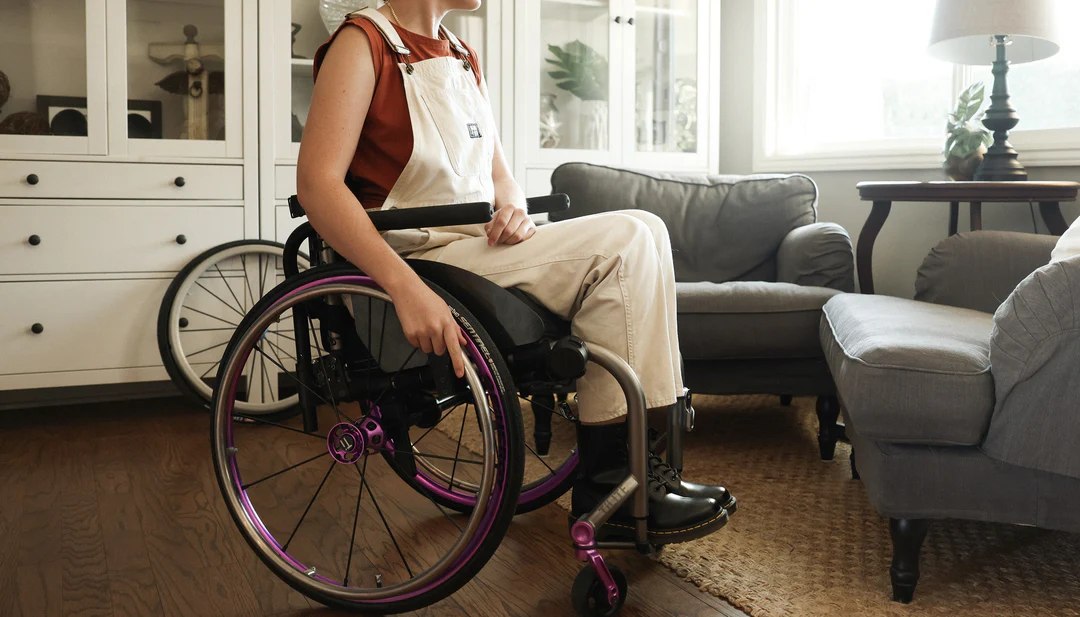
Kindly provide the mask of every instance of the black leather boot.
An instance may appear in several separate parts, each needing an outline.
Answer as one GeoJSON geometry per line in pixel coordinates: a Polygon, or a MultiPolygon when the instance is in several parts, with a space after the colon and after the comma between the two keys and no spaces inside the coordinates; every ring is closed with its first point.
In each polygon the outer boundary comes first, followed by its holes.
{"type": "Polygon", "coordinates": [[[692,483],[681,478],[681,473],[671,467],[657,454],[650,452],[649,457],[650,472],[662,480],[670,493],[691,498],[708,498],[714,500],[727,510],[729,515],[734,514],[737,509],[737,501],[725,487],[716,485],[707,485],[692,483]]]}
{"type": "MultiPolygon", "coordinates": [[[[626,423],[599,426],[578,425],[579,475],[573,487],[571,515],[575,519],[589,512],[608,496],[629,474],[629,456],[626,423]]],[[[686,541],[706,535],[726,524],[729,514],[716,500],[705,497],[686,497],[671,492],[665,479],[650,471],[647,486],[641,488],[648,491],[649,507],[647,523],[650,543],[665,544],[686,541]]],[[[597,531],[598,537],[606,539],[633,540],[634,522],[628,501],[597,531]]]]}

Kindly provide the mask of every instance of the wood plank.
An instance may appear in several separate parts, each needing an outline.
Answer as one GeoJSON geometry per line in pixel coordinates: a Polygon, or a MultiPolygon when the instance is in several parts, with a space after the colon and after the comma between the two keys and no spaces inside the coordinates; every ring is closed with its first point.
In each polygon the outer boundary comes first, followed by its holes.
{"type": "Polygon", "coordinates": [[[18,586],[18,605],[22,615],[28,617],[60,617],[64,614],[62,604],[62,583],[63,567],[61,562],[54,556],[53,560],[32,565],[19,567],[16,574],[18,586]]]}
{"type": "Polygon", "coordinates": [[[61,543],[63,615],[75,617],[108,617],[112,615],[111,597],[109,591],[109,575],[105,559],[104,543],[100,526],[97,503],[94,492],[71,492],[63,495],[61,501],[61,543]]]}
{"type": "Polygon", "coordinates": [[[164,617],[164,611],[158,593],[158,587],[154,573],[150,567],[125,570],[109,570],[109,587],[114,617],[164,617]]]}

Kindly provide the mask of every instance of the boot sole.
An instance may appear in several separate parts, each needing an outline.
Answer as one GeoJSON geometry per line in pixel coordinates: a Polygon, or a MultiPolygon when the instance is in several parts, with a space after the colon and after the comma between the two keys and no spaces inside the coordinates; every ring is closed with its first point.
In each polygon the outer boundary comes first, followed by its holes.
{"type": "MultiPolygon", "coordinates": [[[[668,530],[648,530],[647,539],[649,543],[658,546],[687,542],[696,539],[709,535],[725,526],[729,520],[729,510],[721,509],[713,518],[689,528],[668,530]]],[[[635,528],[630,525],[609,522],[601,526],[596,532],[596,541],[634,541],[635,528]]],[[[576,518],[571,515],[569,519],[571,525],[576,522],[576,518]]]]}

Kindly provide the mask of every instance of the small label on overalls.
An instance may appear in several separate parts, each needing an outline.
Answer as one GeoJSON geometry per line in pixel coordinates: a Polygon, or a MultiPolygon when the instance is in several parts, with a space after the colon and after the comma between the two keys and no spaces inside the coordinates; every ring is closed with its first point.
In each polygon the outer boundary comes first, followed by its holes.
{"type": "Polygon", "coordinates": [[[482,138],[479,126],[475,123],[470,123],[466,126],[468,126],[470,138],[474,139],[478,139],[482,138]]]}

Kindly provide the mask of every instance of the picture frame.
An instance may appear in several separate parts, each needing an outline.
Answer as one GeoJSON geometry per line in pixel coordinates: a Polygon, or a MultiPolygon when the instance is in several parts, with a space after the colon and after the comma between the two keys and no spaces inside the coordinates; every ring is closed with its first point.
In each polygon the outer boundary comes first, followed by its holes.
{"type": "MultiPolygon", "coordinates": [[[[88,112],[87,99],[82,97],[51,95],[37,95],[37,112],[46,120],[54,135],[87,136],[87,122],[86,117],[88,112]]],[[[163,134],[162,102],[158,100],[148,100],[128,99],[128,138],[161,139],[163,134]]]]}

